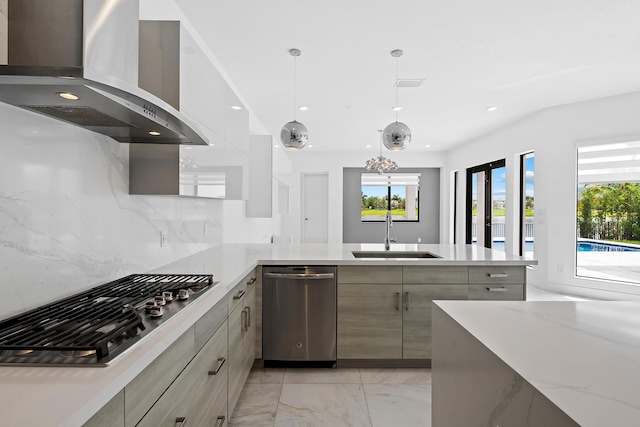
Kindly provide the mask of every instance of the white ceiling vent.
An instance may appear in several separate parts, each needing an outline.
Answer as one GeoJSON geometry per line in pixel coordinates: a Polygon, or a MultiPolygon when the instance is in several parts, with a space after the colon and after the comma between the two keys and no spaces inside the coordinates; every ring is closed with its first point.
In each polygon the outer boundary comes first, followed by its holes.
{"type": "Polygon", "coordinates": [[[425,79],[397,79],[395,83],[396,88],[397,87],[419,87],[425,79]]]}

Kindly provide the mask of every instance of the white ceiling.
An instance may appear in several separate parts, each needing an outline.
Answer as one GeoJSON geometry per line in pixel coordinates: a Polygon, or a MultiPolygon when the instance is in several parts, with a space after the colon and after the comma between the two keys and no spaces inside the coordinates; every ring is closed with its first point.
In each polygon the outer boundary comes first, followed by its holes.
{"type": "Polygon", "coordinates": [[[426,79],[419,88],[399,88],[399,102],[404,108],[397,117],[412,129],[413,139],[407,151],[446,150],[547,107],[640,90],[640,0],[216,0],[175,0],[216,57],[244,100],[269,133],[279,137],[281,126],[294,118],[293,71],[294,61],[287,50],[298,47],[303,53],[297,60],[297,104],[310,107],[306,112],[296,111],[297,119],[308,127],[312,150],[378,151],[378,131],[394,120],[396,61],[389,52],[401,48],[405,53],[398,61],[399,77],[426,79]],[[488,106],[498,106],[495,112],[487,112],[488,106]]]}

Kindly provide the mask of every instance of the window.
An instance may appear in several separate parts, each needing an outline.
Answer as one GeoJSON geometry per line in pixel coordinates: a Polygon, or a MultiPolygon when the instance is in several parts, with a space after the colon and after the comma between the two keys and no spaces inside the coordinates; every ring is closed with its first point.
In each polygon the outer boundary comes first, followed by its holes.
{"type": "Polygon", "coordinates": [[[419,221],[419,214],[418,210],[420,173],[397,173],[380,175],[373,173],[361,173],[361,222],[385,221],[386,211],[391,210],[393,221],[419,221]]]}
{"type": "Polygon", "coordinates": [[[533,259],[534,233],[534,153],[530,152],[520,156],[521,172],[520,211],[521,209],[520,224],[520,248],[519,255],[533,259]]]}
{"type": "Polygon", "coordinates": [[[578,162],[577,175],[577,203],[576,224],[577,228],[576,257],[576,276],[640,284],[640,273],[637,267],[640,263],[640,165],[640,141],[629,142],[579,147],[577,151],[578,162]]]}

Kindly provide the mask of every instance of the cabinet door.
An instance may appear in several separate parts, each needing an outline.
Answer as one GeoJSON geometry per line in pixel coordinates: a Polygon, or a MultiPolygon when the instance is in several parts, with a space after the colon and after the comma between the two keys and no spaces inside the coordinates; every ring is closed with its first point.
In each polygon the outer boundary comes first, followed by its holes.
{"type": "Polygon", "coordinates": [[[468,288],[466,284],[404,284],[403,289],[403,359],[431,359],[431,313],[433,300],[463,300],[467,299],[468,288]]]}
{"type": "Polygon", "coordinates": [[[244,378],[243,374],[245,362],[244,361],[243,324],[242,324],[244,308],[243,301],[240,302],[230,314],[228,320],[228,364],[228,419],[230,417],[241,393],[244,382],[244,378]]]}
{"type": "Polygon", "coordinates": [[[337,355],[338,359],[402,359],[402,319],[401,284],[341,284],[338,286],[337,355]]]}
{"type": "Polygon", "coordinates": [[[243,340],[244,363],[243,378],[243,385],[248,376],[255,360],[255,355],[256,311],[255,285],[250,287],[245,296],[244,303],[245,316],[243,320],[244,324],[243,333],[244,333],[243,340]]]}

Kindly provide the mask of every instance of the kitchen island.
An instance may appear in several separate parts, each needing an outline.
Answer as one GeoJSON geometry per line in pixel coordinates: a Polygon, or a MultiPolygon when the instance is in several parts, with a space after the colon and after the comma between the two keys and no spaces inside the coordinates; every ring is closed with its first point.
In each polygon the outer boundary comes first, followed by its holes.
{"type": "Polygon", "coordinates": [[[440,301],[435,303],[433,319],[434,337],[432,419],[433,427],[478,425],[495,426],[523,425],[560,427],[569,426],[637,426],[640,418],[640,369],[640,302],[633,301],[479,302],[440,301]]]}
{"type": "MultiPolygon", "coordinates": [[[[227,315],[231,315],[232,302],[239,287],[260,265],[333,265],[351,267],[465,267],[474,268],[503,267],[522,268],[537,262],[503,253],[465,245],[392,245],[391,251],[426,251],[436,254],[439,258],[355,258],[351,251],[385,251],[382,244],[293,245],[247,244],[223,244],[151,271],[155,273],[188,274],[213,274],[217,285],[127,351],[105,367],[34,367],[12,366],[0,367],[0,408],[3,414],[3,423],[9,425],[44,425],[81,426],[102,411],[110,417],[111,424],[99,425],[128,425],[121,415],[126,387],[145,374],[160,357],[171,351],[188,334],[197,334],[208,321],[219,327],[227,315]]],[[[185,351],[186,357],[193,357],[192,353],[185,351]]]]}

